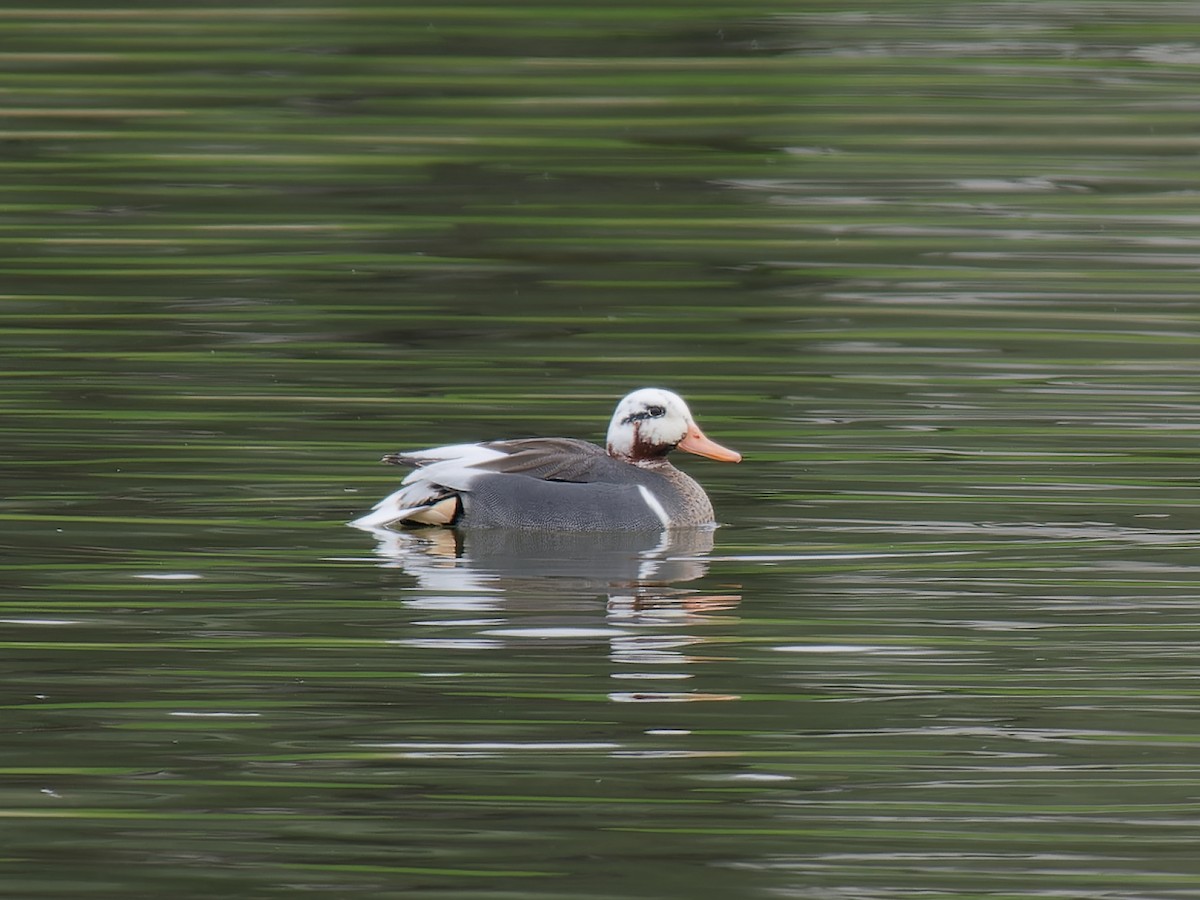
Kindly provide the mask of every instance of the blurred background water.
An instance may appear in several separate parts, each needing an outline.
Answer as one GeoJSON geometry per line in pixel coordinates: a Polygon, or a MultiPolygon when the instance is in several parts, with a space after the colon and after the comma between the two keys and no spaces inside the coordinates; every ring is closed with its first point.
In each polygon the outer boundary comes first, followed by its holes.
{"type": "Polygon", "coordinates": [[[1196,468],[1197,402],[1200,8],[1180,2],[691,2],[640,4],[32,4],[0,10],[0,337],[3,341],[0,644],[0,879],[11,897],[864,898],[954,897],[1171,898],[1199,896],[1196,468]],[[398,473],[375,462],[387,450],[528,434],[600,438],[617,397],[647,383],[682,392],[711,437],[747,455],[740,467],[682,461],[709,490],[724,526],[712,535],[595,537],[428,531],[377,542],[343,524],[393,487],[398,473]]]}

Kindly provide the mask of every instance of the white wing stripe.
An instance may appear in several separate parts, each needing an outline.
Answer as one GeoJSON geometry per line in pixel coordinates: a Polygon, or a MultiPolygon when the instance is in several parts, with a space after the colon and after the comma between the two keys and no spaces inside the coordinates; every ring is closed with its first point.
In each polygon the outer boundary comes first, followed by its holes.
{"type": "Polygon", "coordinates": [[[660,502],[646,486],[642,485],[638,485],[639,491],[644,501],[650,509],[659,519],[663,527],[670,527],[671,521],[666,511],[660,502]]]}

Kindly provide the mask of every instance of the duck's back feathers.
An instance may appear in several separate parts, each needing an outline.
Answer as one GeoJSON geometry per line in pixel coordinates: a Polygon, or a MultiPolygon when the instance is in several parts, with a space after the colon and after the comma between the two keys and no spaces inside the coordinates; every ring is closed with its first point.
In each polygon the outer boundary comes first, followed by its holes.
{"type": "Polygon", "coordinates": [[[500,452],[504,456],[481,463],[478,468],[503,474],[517,474],[550,481],[580,483],[593,483],[598,482],[621,483],[629,464],[613,458],[597,445],[581,440],[566,438],[535,438],[527,439],[493,441],[481,446],[500,452]]]}

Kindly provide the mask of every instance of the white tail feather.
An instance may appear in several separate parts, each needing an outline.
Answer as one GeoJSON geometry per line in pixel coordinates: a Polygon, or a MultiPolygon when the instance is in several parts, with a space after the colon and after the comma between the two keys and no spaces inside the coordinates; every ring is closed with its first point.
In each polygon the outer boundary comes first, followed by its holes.
{"type": "Polygon", "coordinates": [[[478,473],[473,470],[473,466],[507,456],[503,452],[474,444],[459,444],[401,454],[418,466],[403,479],[401,488],[379,501],[369,513],[348,523],[352,526],[368,530],[375,530],[403,520],[413,518],[431,506],[445,499],[448,491],[467,490],[478,473]]]}
{"type": "Polygon", "coordinates": [[[411,495],[415,493],[408,487],[403,487],[384,498],[372,507],[371,512],[349,523],[352,526],[366,530],[373,530],[404,519],[421,509],[428,503],[437,500],[435,496],[428,497],[425,503],[418,502],[414,504],[411,495]]]}

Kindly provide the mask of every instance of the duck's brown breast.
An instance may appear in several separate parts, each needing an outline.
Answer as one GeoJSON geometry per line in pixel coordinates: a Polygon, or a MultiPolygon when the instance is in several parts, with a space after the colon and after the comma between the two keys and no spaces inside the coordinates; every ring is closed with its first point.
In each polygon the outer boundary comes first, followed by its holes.
{"type": "Polygon", "coordinates": [[[693,478],[664,460],[660,463],[637,467],[650,476],[642,481],[663,507],[669,518],[672,526],[690,526],[714,524],[714,511],[706,492],[693,478]]]}

